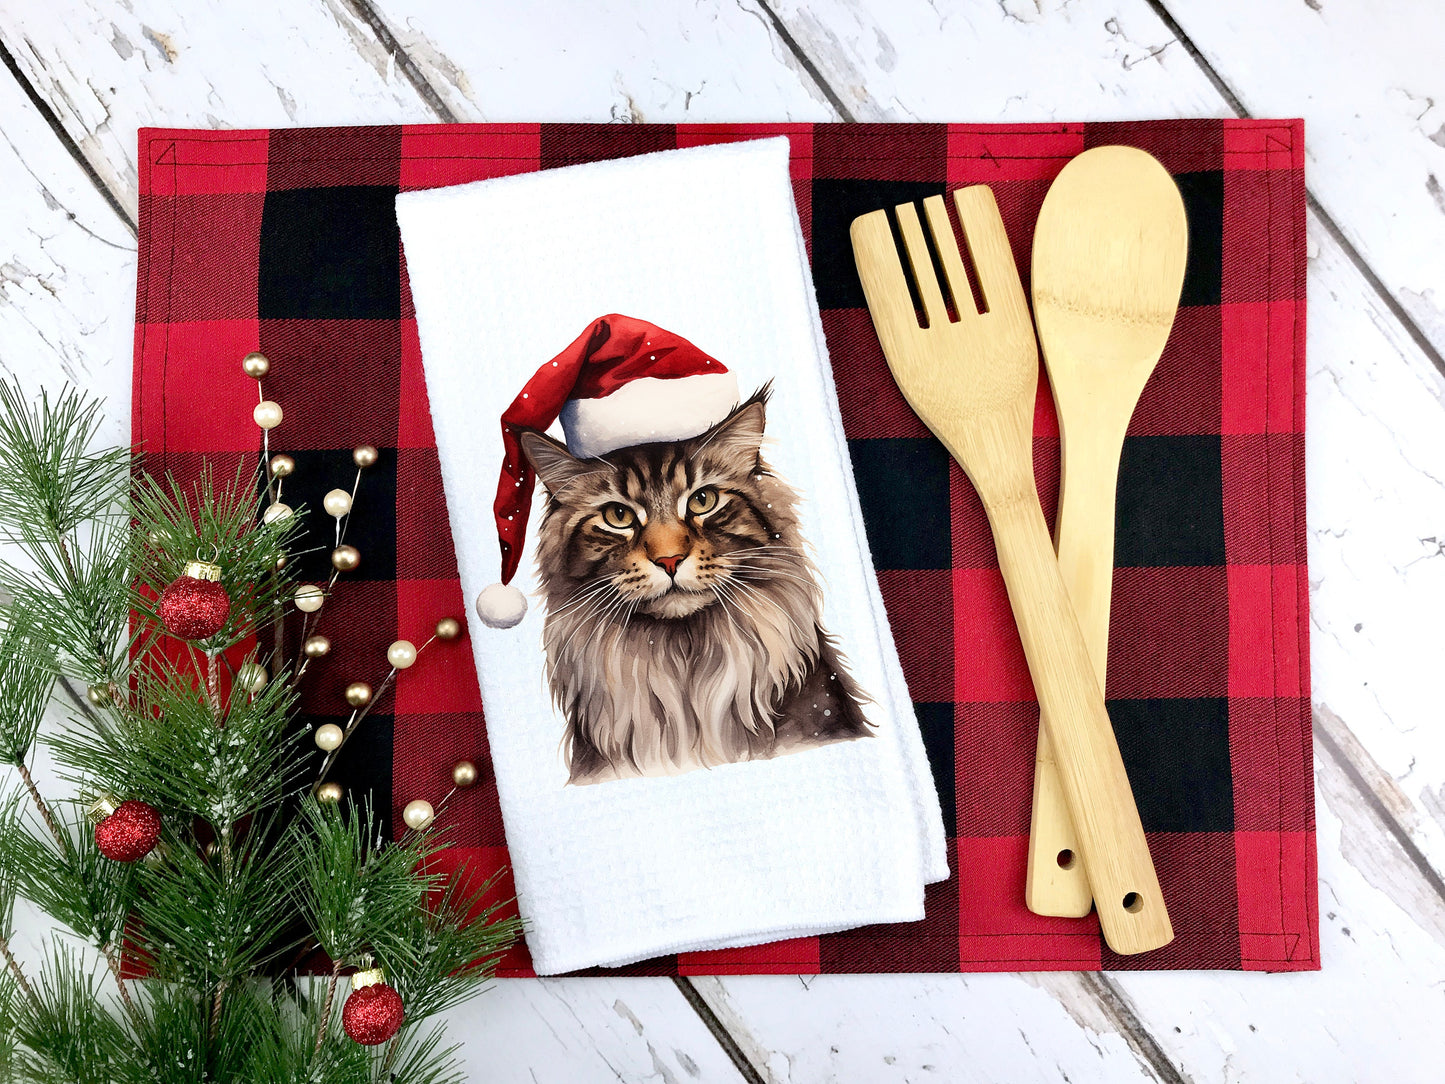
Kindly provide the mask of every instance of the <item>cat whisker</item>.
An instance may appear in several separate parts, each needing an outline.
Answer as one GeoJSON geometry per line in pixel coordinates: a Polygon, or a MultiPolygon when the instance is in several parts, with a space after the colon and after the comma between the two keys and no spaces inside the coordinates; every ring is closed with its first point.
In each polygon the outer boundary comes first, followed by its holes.
{"type": "Polygon", "coordinates": [[[606,467],[606,469],[586,472],[575,475],[569,479],[554,493],[550,494],[552,500],[560,501],[565,494],[576,484],[588,478],[609,473],[615,473],[615,468],[611,465],[602,460],[597,460],[606,467]]]}
{"type": "Polygon", "coordinates": [[[742,617],[742,612],[735,599],[731,603],[720,582],[711,588],[729,622],[739,633],[748,637],[758,646],[760,650],[765,650],[764,646],[755,632],[744,623],[734,618],[734,608],[737,608],[738,617],[742,617]]]}
{"type": "Polygon", "coordinates": [[[574,632],[598,619],[600,613],[604,612],[616,601],[622,597],[612,584],[606,584],[611,590],[597,593],[585,601],[588,604],[579,611],[575,609],[563,619],[574,624],[574,632]]]}
{"type": "Polygon", "coordinates": [[[599,600],[593,600],[593,609],[579,617],[575,617],[576,623],[565,641],[557,650],[554,657],[559,660],[567,657],[567,652],[576,636],[585,630],[590,632],[596,625],[606,622],[612,610],[625,601],[621,594],[615,592],[610,596],[604,596],[599,600]]]}
{"type": "Polygon", "coordinates": [[[573,593],[558,606],[549,611],[554,615],[560,615],[584,603],[591,598],[611,587],[611,583],[605,582],[590,585],[573,593]]]}
{"type": "Polygon", "coordinates": [[[729,571],[752,573],[771,578],[779,578],[792,580],[810,587],[818,587],[814,580],[806,576],[796,573],[779,569],[740,563],[734,563],[729,566],[729,571]]]}
{"type": "Polygon", "coordinates": [[[717,554],[723,558],[748,557],[771,557],[775,559],[788,558],[799,559],[799,550],[795,547],[779,545],[770,545],[766,546],[750,547],[717,554]]]}
{"type": "Polygon", "coordinates": [[[801,642],[805,644],[816,640],[816,636],[810,638],[797,623],[790,612],[756,588],[739,579],[733,579],[730,585],[743,591],[746,597],[765,602],[782,614],[797,633],[801,642]]]}
{"type": "Polygon", "coordinates": [[[688,458],[691,462],[713,439],[727,428],[726,426],[719,426],[696,448],[689,454],[688,458]]]}
{"type": "Polygon", "coordinates": [[[615,586],[609,579],[594,584],[588,585],[572,594],[562,606],[554,610],[550,611],[552,616],[559,617],[579,607],[590,599],[611,590],[615,590],[615,586]]]}
{"type": "Polygon", "coordinates": [[[804,576],[772,570],[753,570],[742,568],[733,571],[730,577],[734,583],[766,586],[769,581],[786,581],[797,585],[815,598],[821,598],[821,588],[815,581],[804,576]]]}

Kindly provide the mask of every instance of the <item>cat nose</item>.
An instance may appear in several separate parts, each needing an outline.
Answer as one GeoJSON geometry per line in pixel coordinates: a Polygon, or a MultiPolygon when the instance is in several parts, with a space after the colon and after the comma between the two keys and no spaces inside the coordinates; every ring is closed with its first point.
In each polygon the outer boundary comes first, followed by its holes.
{"type": "Polygon", "coordinates": [[[676,571],[679,564],[686,558],[686,554],[677,554],[668,556],[655,556],[650,559],[659,566],[671,577],[675,577],[676,571]]]}

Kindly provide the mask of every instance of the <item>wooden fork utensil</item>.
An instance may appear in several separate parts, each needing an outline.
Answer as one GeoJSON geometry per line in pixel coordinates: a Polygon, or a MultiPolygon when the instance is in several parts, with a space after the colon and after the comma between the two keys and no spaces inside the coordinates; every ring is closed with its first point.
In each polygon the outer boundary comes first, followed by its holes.
{"type": "MultiPolygon", "coordinates": [[[[1164,349],[1179,302],[1188,247],[1185,209],[1176,184],[1161,164],[1145,151],[1123,145],[1087,149],[1062,169],[1043,202],[1034,233],[1031,284],[1035,320],[1059,420],[1062,448],[1060,493],[1055,535],[1058,563],[1101,687],[1105,681],[1113,568],[1117,476],[1125,433],[1137,402],[1164,349]]],[[[1038,741],[1025,903],[1036,913],[1057,916],[1085,916],[1092,903],[1086,861],[1079,856],[1045,723],[1038,741]]]]}
{"type": "Polygon", "coordinates": [[[1065,801],[1078,835],[1078,851],[1086,863],[1105,939],[1114,951],[1125,954],[1154,949],[1172,940],[1172,930],[1098,681],[1060,573],[1035,486],[1032,462],[1032,433],[1039,358],[1028,309],[993,193],[984,185],[954,191],[956,209],[983,295],[977,308],[942,197],[933,196],[923,202],[945,283],[938,281],[920,220],[911,203],[896,208],[903,244],[928,324],[921,327],[885,209],[862,215],[851,224],[852,245],[866,300],[892,374],[910,405],[956,459],[980,495],[992,529],[1001,570],[1057,762],[1065,801]],[[941,285],[955,298],[957,320],[950,321],[941,285]]]}

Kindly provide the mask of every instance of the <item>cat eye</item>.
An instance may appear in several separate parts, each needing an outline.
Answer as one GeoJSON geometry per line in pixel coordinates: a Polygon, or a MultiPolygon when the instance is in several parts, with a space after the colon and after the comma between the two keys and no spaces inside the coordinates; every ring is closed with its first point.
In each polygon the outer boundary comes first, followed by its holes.
{"type": "Polygon", "coordinates": [[[607,525],[616,529],[624,529],[632,527],[635,521],[635,515],[632,509],[620,503],[612,503],[605,506],[602,511],[603,520],[607,525]]]}
{"type": "Polygon", "coordinates": [[[713,510],[718,504],[718,494],[716,489],[710,486],[705,486],[692,493],[687,500],[687,508],[690,513],[697,515],[703,515],[713,510]]]}

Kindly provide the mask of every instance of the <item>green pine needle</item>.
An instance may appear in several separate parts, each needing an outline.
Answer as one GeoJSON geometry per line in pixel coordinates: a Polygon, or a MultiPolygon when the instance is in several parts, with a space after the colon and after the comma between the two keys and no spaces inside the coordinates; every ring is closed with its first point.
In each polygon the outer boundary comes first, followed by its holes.
{"type": "Polygon", "coordinates": [[[0,382],[0,542],[11,545],[0,572],[0,757],[25,771],[57,677],[105,688],[45,740],[60,776],[75,787],[77,798],[38,806],[29,788],[0,796],[0,935],[8,936],[12,901],[21,896],[110,958],[100,964],[57,939],[43,961],[25,969],[33,997],[0,965],[0,1079],[48,1084],[383,1083],[449,1084],[460,1079],[440,1028],[423,1022],[479,991],[519,929],[483,886],[429,871],[444,837],[434,830],[385,839],[368,802],[324,806],[308,795],[310,757],[296,723],[294,675],[282,669],[256,692],[233,690],[226,669],[238,654],[256,659],[255,636],[289,612],[295,585],[285,557],[294,556],[303,511],[269,526],[260,523],[263,477],[245,460],[224,483],[206,467],[191,486],[146,475],[128,448],[93,451],[101,405],[70,388],[28,404],[13,383],[0,382]],[[310,979],[294,969],[319,946],[341,966],[379,963],[404,1000],[407,1018],[395,1040],[373,1049],[353,1043],[340,1028],[345,988],[325,1007],[332,978],[310,979]],[[193,559],[217,564],[232,607],[226,625],[209,640],[162,654],[157,599],[193,559]],[[146,801],[162,816],[162,845],[141,863],[125,864],[101,856],[84,805],[98,795],[146,801]],[[122,950],[148,977],[126,982],[124,1005],[111,973],[122,950]]]}

